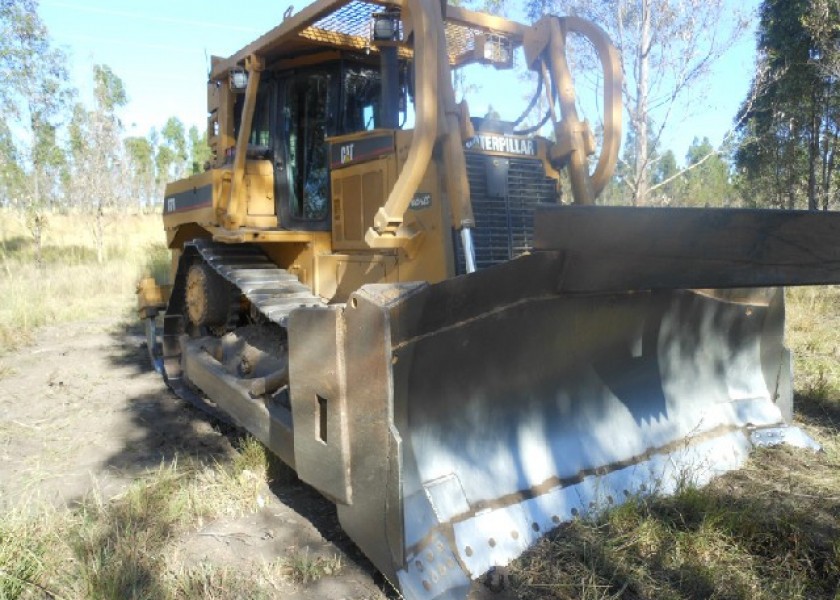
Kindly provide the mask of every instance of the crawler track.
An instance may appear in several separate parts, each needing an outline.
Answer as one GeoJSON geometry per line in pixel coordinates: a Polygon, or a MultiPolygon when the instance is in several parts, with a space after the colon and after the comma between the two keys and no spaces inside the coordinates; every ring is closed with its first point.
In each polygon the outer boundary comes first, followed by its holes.
{"type": "MultiPolygon", "coordinates": [[[[163,373],[168,385],[179,396],[219,419],[230,422],[229,418],[212,403],[188,385],[182,375],[181,366],[181,335],[198,334],[186,316],[185,295],[186,277],[190,267],[198,263],[205,263],[225,279],[237,291],[233,294],[237,299],[244,295],[260,319],[285,328],[290,312],[299,307],[324,305],[324,300],[315,295],[292,274],[276,266],[258,246],[241,244],[227,245],[198,238],[185,244],[164,319],[163,344],[163,373]]],[[[228,324],[230,329],[234,329],[239,314],[233,312],[228,324]]]]}

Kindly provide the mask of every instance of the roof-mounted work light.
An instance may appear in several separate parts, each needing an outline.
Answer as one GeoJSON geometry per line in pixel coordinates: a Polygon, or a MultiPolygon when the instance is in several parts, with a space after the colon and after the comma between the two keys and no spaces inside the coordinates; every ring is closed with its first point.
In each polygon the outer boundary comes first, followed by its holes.
{"type": "Polygon", "coordinates": [[[396,10],[390,10],[372,14],[372,23],[371,40],[374,42],[395,42],[400,40],[400,13],[396,10]]]}
{"type": "Polygon", "coordinates": [[[244,93],[247,87],[248,81],[248,72],[242,67],[233,67],[229,73],[229,85],[232,92],[239,93],[244,93]]]}

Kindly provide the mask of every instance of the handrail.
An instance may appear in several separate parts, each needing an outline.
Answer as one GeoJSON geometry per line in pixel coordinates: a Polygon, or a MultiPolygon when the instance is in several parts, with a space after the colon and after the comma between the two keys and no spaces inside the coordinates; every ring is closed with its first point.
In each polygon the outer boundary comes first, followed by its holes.
{"type": "Polygon", "coordinates": [[[226,199],[223,193],[220,205],[217,210],[223,214],[223,226],[228,229],[236,229],[244,223],[247,204],[247,200],[244,180],[248,141],[250,136],[259,84],[264,66],[264,60],[256,55],[246,57],[245,66],[248,73],[248,80],[242,110],[241,122],[235,148],[235,154],[228,197],[226,199]]]}
{"type": "Polygon", "coordinates": [[[546,16],[537,22],[525,38],[524,44],[528,66],[536,71],[548,67],[554,88],[559,98],[560,120],[554,119],[556,142],[550,157],[556,169],[568,165],[574,202],[578,204],[592,204],[607,184],[614,171],[621,139],[621,65],[617,51],[604,30],[590,21],[575,17],[546,16]],[[580,120],[577,114],[574,84],[566,57],[567,36],[569,32],[579,33],[590,41],[595,49],[601,63],[604,75],[604,133],[601,151],[594,171],[590,176],[588,156],[595,152],[594,138],[587,122],[580,120]]]}
{"type": "Polygon", "coordinates": [[[621,61],[617,50],[603,29],[590,21],[577,17],[566,17],[562,20],[567,31],[578,33],[589,39],[595,48],[602,66],[604,81],[603,91],[604,99],[604,115],[602,149],[595,169],[591,176],[591,183],[594,196],[598,196],[612,177],[617,161],[618,151],[621,143],[622,99],[621,94],[622,78],[621,61]]]}

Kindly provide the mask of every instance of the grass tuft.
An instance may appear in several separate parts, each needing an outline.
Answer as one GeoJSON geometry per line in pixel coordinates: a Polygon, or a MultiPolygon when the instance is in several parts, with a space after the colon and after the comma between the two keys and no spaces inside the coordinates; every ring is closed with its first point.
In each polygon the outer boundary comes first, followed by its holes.
{"type": "Polygon", "coordinates": [[[343,568],[342,557],[335,555],[328,557],[310,554],[308,550],[295,552],[279,561],[277,566],[281,574],[286,578],[297,584],[304,585],[315,582],[326,576],[337,575],[343,568]]]}
{"type": "Polygon", "coordinates": [[[19,598],[31,587],[36,586],[43,570],[43,557],[45,548],[39,537],[33,529],[33,524],[21,519],[19,515],[7,515],[0,523],[0,598],[19,598]]]}
{"type": "Polygon", "coordinates": [[[705,489],[684,489],[672,497],[634,500],[595,519],[580,519],[561,526],[512,567],[511,576],[517,595],[522,598],[748,598],[830,598],[837,585],[837,526],[817,533],[818,522],[806,511],[777,506],[756,488],[741,496],[734,496],[718,484],[705,489]]]}
{"type": "Polygon", "coordinates": [[[143,274],[147,274],[155,279],[158,284],[165,284],[169,282],[171,265],[171,255],[169,249],[162,243],[147,245],[146,258],[143,274]]]}
{"type": "Polygon", "coordinates": [[[268,471],[269,465],[269,451],[261,443],[251,436],[246,436],[242,438],[237,446],[237,452],[232,467],[234,471],[241,474],[246,471],[257,473],[263,478],[268,471]]]}
{"type": "Polygon", "coordinates": [[[206,600],[237,600],[241,598],[246,598],[256,600],[274,598],[266,582],[257,580],[254,576],[229,567],[212,565],[203,561],[197,565],[186,568],[182,568],[176,573],[170,575],[167,597],[175,599],[186,598],[200,598],[206,600]]]}

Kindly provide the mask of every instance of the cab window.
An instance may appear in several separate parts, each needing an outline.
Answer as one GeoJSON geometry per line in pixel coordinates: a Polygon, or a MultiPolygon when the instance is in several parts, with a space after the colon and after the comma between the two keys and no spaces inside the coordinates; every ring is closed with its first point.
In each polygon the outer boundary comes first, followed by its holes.
{"type": "Polygon", "coordinates": [[[343,133],[373,130],[379,123],[380,119],[380,100],[381,92],[380,73],[374,69],[360,66],[352,66],[345,69],[344,74],[344,108],[343,133]]]}
{"type": "Polygon", "coordinates": [[[328,133],[326,127],[331,97],[331,76],[327,73],[320,72],[294,75],[285,87],[284,117],[287,140],[287,177],[290,184],[291,213],[294,218],[309,220],[320,220],[327,217],[329,206],[329,175],[326,137],[328,133]]]}

